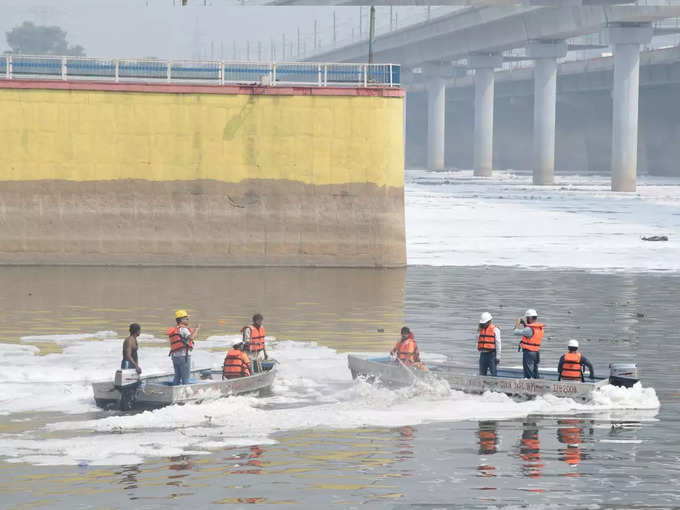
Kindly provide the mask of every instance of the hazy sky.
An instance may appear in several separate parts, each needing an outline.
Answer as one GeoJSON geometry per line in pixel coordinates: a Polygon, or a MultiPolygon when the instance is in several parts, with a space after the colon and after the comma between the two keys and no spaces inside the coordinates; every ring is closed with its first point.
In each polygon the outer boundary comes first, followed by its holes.
{"type": "MultiPolygon", "coordinates": [[[[235,56],[245,58],[246,41],[250,41],[251,59],[257,58],[257,40],[261,44],[263,59],[269,60],[272,42],[276,45],[278,59],[284,32],[288,53],[291,41],[297,54],[297,29],[301,29],[301,39],[308,55],[312,53],[313,46],[314,20],[318,22],[318,38],[323,46],[332,44],[333,11],[336,15],[337,42],[350,41],[353,27],[355,36],[358,40],[360,11],[364,18],[362,29],[366,37],[368,8],[350,7],[277,7],[239,6],[235,0],[208,0],[204,7],[204,0],[189,0],[188,7],[179,7],[180,0],[34,0],[2,0],[2,15],[0,19],[0,53],[8,49],[5,37],[7,31],[25,21],[46,25],[58,25],[68,32],[68,43],[83,45],[88,56],[112,57],[117,56],[137,57],[152,56],[163,58],[195,57],[231,59],[235,56]]],[[[401,23],[415,12],[422,16],[425,7],[394,7],[394,19],[401,15],[401,23]]],[[[378,27],[389,26],[389,7],[378,7],[378,27]]]]}

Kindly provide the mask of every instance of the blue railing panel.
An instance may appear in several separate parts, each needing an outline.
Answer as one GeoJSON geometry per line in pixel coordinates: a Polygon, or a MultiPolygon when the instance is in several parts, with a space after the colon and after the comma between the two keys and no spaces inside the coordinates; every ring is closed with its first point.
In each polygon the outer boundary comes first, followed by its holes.
{"type": "Polygon", "coordinates": [[[50,75],[58,77],[62,74],[62,57],[49,58],[20,56],[13,56],[12,63],[12,71],[13,75],[22,77],[26,75],[39,76],[50,75]]]}
{"type": "Polygon", "coordinates": [[[359,64],[291,62],[275,63],[253,62],[231,62],[190,60],[120,59],[102,58],[19,55],[0,55],[0,79],[16,79],[48,78],[65,80],[92,79],[119,81],[151,81],[184,82],[199,81],[214,84],[244,83],[249,84],[256,83],[264,85],[345,86],[363,87],[398,86],[400,82],[400,66],[385,64],[359,64]]]}

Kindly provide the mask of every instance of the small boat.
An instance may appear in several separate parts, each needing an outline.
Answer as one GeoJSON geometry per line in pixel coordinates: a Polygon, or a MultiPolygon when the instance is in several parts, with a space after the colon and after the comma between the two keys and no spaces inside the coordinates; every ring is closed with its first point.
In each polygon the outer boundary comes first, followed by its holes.
{"type": "Polygon", "coordinates": [[[608,384],[629,387],[639,381],[635,364],[611,363],[610,368],[610,377],[606,378],[598,377],[582,381],[559,381],[557,370],[539,369],[539,379],[524,379],[522,368],[498,368],[496,376],[481,376],[459,366],[443,363],[429,365],[429,371],[414,369],[388,357],[366,358],[348,354],[348,365],[354,379],[361,376],[371,380],[378,380],[388,386],[403,386],[410,385],[419,380],[425,381],[434,377],[447,381],[452,389],[472,393],[483,393],[487,391],[494,391],[516,396],[529,397],[547,394],[578,399],[589,400],[593,392],[608,384]]]}
{"type": "Polygon", "coordinates": [[[92,386],[96,405],[103,408],[118,408],[125,411],[135,408],[152,408],[175,404],[194,402],[234,395],[264,391],[270,388],[275,378],[277,361],[271,360],[261,361],[262,371],[245,377],[222,380],[222,369],[195,369],[191,371],[190,383],[185,385],[173,385],[174,372],[139,377],[134,369],[117,370],[113,381],[93,382],[92,386]]]}

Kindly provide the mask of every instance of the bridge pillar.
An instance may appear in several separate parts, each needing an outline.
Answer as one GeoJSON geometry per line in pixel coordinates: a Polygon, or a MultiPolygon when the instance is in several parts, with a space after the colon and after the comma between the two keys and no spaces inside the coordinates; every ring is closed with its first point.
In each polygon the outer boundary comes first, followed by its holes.
{"type": "Polygon", "coordinates": [[[628,25],[614,25],[607,28],[607,34],[609,42],[613,47],[614,59],[614,74],[612,111],[613,115],[612,128],[612,174],[611,187],[612,191],[632,192],[636,190],[638,131],[639,70],[640,58],[640,45],[650,42],[654,30],[650,24],[642,24],[628,25]]]}
{"type": "Polygon", "coordinates": [[[497,54],[473,54],[468,57],[468,66],[475,69],[474,87],[475,91],[474,108],[475,109],[474,118],[473,164],[475,176],[492,176],[493,134],[494,92],[494,68],[502,65],[502,56],[497,54]]]}
{"type": "Polygon", "coordinates": [[[427,88],[428,119],[427,130],[427,141],[428,145],[427,158],[428,169],[433,170],[443,170],[445,166],[445,80],[440,76],[436,76],[429,81],[427,88]]]}
{"type": "Polygon", "coordinates": [[[533,135],[533,185],[549,185],[554,183],[556,101],[557,66],[556,59],[565,56],[567,51],[567,45],[565,41],[534,41],[527,46],[527,56],[535,60],[534,75],[534,112],[533,135]]]}

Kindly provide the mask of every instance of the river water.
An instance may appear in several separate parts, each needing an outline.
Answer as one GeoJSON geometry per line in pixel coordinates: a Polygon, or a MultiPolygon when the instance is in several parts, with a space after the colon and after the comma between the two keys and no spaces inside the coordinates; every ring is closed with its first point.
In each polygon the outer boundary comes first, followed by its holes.
{"type": "Polygon", "coordinates": [[[242,508],[252,504],[315,508],[325,505],[340,508],[487,508],[491,507],[578,508],[680,507],[678,421],[680,417],[677,328],[673,323],[678,301],[678,274],[622,272],[600,273],[562,269],[535,270],[504,267],[436,267],[415,265],[396,270],[338,269],[0,268],[4,325],[0,332],[0,499],[2,508],[202,508],[223,505],[242,508]],[[547,327],[541,365],[555,366],[569,338],[577,338],[599,375],[607,375],[609,361],[638,362],[643,388],[609,389],[589,404],[549,397],[517,402],[501,394],[469,395],[450,390],[446,384],[391,390],[352,380],[346,365],[346,352],[386,352],[395,342],[402,324],[413,329],[425,361],[449,361],[474,367],[477,360],[474,332],[479,312],[489,309],[504,332],[502,363],[508,367],[522,363],[510,327],[528,306],[536,308],[547,327]],[[91,394],[90,381],[110,378],[120,361],[122,340],[131,321],[142,324],[140,363],[146,374],[170,370],[164,329],[171,325],[175,308],[187,308],[202,331],[194,356],[194,366],[219,366],[227,349],[252,313],[263,312],[269,336],[268,352],[282,363],[271,396],[237,397],[128,415],[96,409],[91,394]]]}

